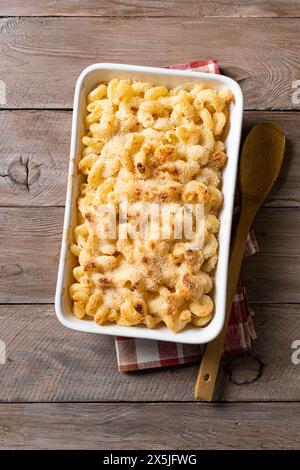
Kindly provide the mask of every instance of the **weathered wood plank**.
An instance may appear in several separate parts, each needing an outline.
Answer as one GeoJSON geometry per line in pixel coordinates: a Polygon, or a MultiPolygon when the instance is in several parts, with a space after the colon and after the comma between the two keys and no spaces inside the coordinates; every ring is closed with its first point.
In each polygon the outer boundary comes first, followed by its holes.
{"type": "MultiPolygon", "coordinates": [[[[118,373],[113,337],[79,333],[63,327],[56,318],[53,305],[1,305],[0,309],[1,329],[0,339],[6,343],[7,364],[0,366],[0,402],[97,401],[192,401],[194,384],[197,371],[197,364],[178,367],[127,373],[118,373]]],[[[214,398],[217,401],[295,401],[299,399],[298,366],[291,364],[291,346],[293,341],[300,338],[300,320],[299,305],[257,305],[251,305],[255,313],[255,322],[258,338],[251,353],[233,358],[228,356],[223,360],[220,379],[214,398]]]]}
{"type": "Polygon", "coordinates": [[[141,21],[137,18],[60,17],[60,18],[25,17],[20,18],[3,18],[0,22],[0,47],[2,51],[2,63],[1,80],[6,83],[6,108],[71,108],[75,81],[84,67],[95,62],[122,62],[158,66],[198,59],[217,58],[223,73],[232,77],[240,82],[245,94],[245,108],[250,109],[297,109],[298,105],[292,103],[292,81],[299,79],[300,67],[300,52],[299,23],[297,18],[274,18],[270,19],[240,18],[146,18],[141,21]]]}
{"type": "Polygon", "coordinates": [[[251,304],[254,314],[254,324],[258,337],[250,353],[225,358],[223,361],[221,374],[214,400],[220,399],[226,401],[271,401],[284,400],[284,395],[287,401],[299,401],[299,379],[300,365],[293,364],[292,359],[292,345],[295,340],[300,339],[300,322],[299,305],[275,304],[271,305],[251,304]]]}
{"type": "Polygon", "coordinates": [[[227,0],[215,1],[205,0],[200,2],[196,0],[171,0],[167,1],[147,0],[146,2],[142,0],[113,0],[109,1],[87,0],[83,2],[76,0],[54,0],[56,1],[45,0],[41,2],[16,0],[11,1],[7,0],[2,0],[0,8],[0,16],[116,16],[159,16],[228,17],[280,17],[285,16],[292,17],[296,17],[300,16],[300,10],[298,1],[281,0],[279,1],[263,1],[257,0],[250,3],[246,0],[232,1],[227,0]]]}
{"type": "MultiPolygon", "coordinates": [[[[63,222],[63,208],[48,207],[50,208],[0,208],[0,235],[4,249],[0,253],[1,280],[0,303],[52,303],[54,294],[63,222]]],[[[300,274],[300,246],[298,234],[300,229],[300,209],[279,209],[265,208],[259,212],[254,225],[262,252],[245,260],[243,270],[246,280],[247,289],[250,301],[257,302],[300,302],[299,280],[300,274]]]]}
{"type": "Polygon", "coordinates": [[[0,116],[0,126],[3,132],[0,144],[0,200],[2,206],[17,206],[21,205],[46,206],[53,206],[64,205],[66,188],[69,159],[71,121],[71,113],[63,111],[43,111],[1,111],[0,116]]]}
{"type": "Polygon", "coordinates": [[[298,404],[275,403],[261,404],[235,404],[222,406],[205,404],[109,404],[22,404],[0,405],[0,448],[27,449],[133,449],[294,449],[298,449],[300,436],[299,423],[300,413],[298,404]]]}
{"type": "Polygon", "coordinates": [[[300,209],[283,209],[279,210],[271,209],[260,210],[254,224],[254,229],[261,249],[260,253],[250,257],[244,262],[243,271],[248,295],[251,302],[299,302],[300,298],[299,291],[300,265],[300,244],[299,240],[300,220],[300,209]]]}
{"type": "Polygon", "coordinates": [[[2,208],[0,212],[0,236],[2,249],[0,253],[0,265],[1,287],[0,302],[8,303],[15,302],[44,303],[53,302],[62,232],[62,224],[63,216],[61,208],[34,209],[30,210],[26,209],[2,208]]]}
{"type": "MultiPolygon", "coordinates": [[[[16,110],[14,111],[0,111],[0,126],[3,131],[0,144],[0,206],[63,206],[65,202],[71,125],[71,111],[24,111],[16,110]]],[[[244,118],[244,135],[256,124],[263,121],[274,122],[283,127],[286,133],[287,139],[286,155],[284,165],[276,185],[267,201],[267,206],[300,206],[300,113],[294,112],[263,112],[247,111],[244,118]]]]}

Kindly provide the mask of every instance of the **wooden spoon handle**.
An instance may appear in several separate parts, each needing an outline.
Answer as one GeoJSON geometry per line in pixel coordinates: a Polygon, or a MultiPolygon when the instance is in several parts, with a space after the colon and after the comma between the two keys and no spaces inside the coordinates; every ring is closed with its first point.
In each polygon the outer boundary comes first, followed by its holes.
{"type": "Polygon", "coordinates": [[[238,280],[246,244],[248,233],[256,211],[256,207],[245,204],[242,208],[240,219],[237,228],[232,248],[229,266],[227,295],[226,308],[226,315],[224,325],[218,337],[207,345],[201,361],[200,367],[195,387],[195,399],[205,401],[212,401],[213,394],[224,344],[225,336],[229,320],[234,295],[238,280]]]}

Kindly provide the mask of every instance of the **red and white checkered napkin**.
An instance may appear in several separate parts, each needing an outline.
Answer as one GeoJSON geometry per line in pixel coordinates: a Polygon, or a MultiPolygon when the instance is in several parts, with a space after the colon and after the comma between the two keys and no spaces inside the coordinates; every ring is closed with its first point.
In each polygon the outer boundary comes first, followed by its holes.
{"type": "MultiPolygon", "coordinates": [[[[187,363],[198,362],[201,356],[202,350],[202,346],[157,341],[151,340],[116,337],[115,341],[118,364],[119,371],[131,371],[143,369],[177,365],[187,363]]],[[[248,306],[245,289],[240,278],[239,280],[234,299],[230,318],[225,340],[224,349],[224,353],[237,352],[249,349],[256,336],[252,320],[252,313],[248,306]]],[[[198,61],[166,67],[167,68],[179,69],[183,70],[188,69],[210,73],[220,74],[216,60],[210,60],[208,61],[198,61]]],[[[252,230],[248,236],[245,255],[246,256],[256,253],[259,249],[254,233],[252,230]]],[[[233,232],[237,222],[239,211],[239,199],[237,195],[235,203],[233,222],[233,232]]]]}

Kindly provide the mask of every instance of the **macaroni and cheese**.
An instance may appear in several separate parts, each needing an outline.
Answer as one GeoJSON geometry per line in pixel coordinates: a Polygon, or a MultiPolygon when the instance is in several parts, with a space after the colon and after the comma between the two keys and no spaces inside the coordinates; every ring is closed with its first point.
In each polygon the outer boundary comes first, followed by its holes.
{"type": "MultiPolygon", "coordinates": [[[[218,258],[219,211],[224,200],[221,191],[222,169],[228,160],[223,142],[229,117],[229,104],[233,98],[230,90],[213,90],[204,85],[190,83],[171,89],[145,82],[123,79],[113,79],[107,83],[100,83],[87,97],[86,133],[82,140],[84,147],[78,169],[85,177],[79,193],[77,225],[74,230],[74,240],[71,244],[71,250],[78,259],[78,264],[73,271],[75,281],[70,287],[70,296],[73,302],[73,313],[80,318],[93,318],[98,325],[113,322],[123,326],[141,325],[152,328],[164,323],[172,332],[178,332],[190,324],[200,327],[206,326],[213,316],[214,304],[212,297],[214,272],[218,258]],[[129,214],[131,205],[140,208],[143,204],[174,205],[174,213],[185,205],[202,204],[204,208],[204,242],[201,249],[193,249],[188,239],[143,237],[138,231],[136,213],[123,222],[120,215],[120,204],[127,201],[129,214]],[[117,222],[117,229],[126,227],[135,233],[135,237],[122,238],[110,231],[110,210],[100,211],[101,206],[114,208],[117,222]]],[[[161,220],[157,228],[161,231],[161,220]]]]}

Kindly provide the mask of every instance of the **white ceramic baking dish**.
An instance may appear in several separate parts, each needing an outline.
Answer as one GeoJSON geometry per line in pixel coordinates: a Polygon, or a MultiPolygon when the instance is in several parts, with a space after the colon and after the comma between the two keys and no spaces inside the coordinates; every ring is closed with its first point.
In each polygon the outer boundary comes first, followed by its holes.
{"type": "Polygon", "coordinates": [[[89,66],[81,74],[76,85],[74,100],[69,171],[65,213],[63,235],[56,291],[55,306],[57,317],[63,325],[72,329],[85,332],[186,343],[197,344],[209,342],[219,334],[224,323],[226,299],[228,261],[234,197],[242,121],[243,107],[243,96],[239,85],[233,80],[225,76],[191,71],[184,71],[118,64],[101,63],[89,66]],[[160,327],[156,329],[149,329],[143,326],[137,327],[129,327],[114,325],[106,325],[100,326],[91,320],[85,320],[79,319],[72,314],[71,303],[68,293],[69,286],[73,282],[72,269],[76,264],[76,260],[69,250],[69,243],[73,238],[73,228],[76,224],[76,203],[80,178],[76,170],[82,149],[81,139],[84,133],[84,118],[86,114],[86,96],[99,82],[109,80],[115,77],[149,81],[157,85],[165,85],[169,87],[177,86],[187,81],[207,83],[212,88],[228,88],[232,90],[235,98],[230,110],[230,125],[228,135],[225,142],[228,156],[228,162],[223,173],[223,185],[224,203],[220,216],[221,224],[219,236],[219,259],[215,276],[215,287],[214,291],[215,313],[211,322],[204,328],[190,327],[179,333],[174,334],[165,327],[160,327]]]}

